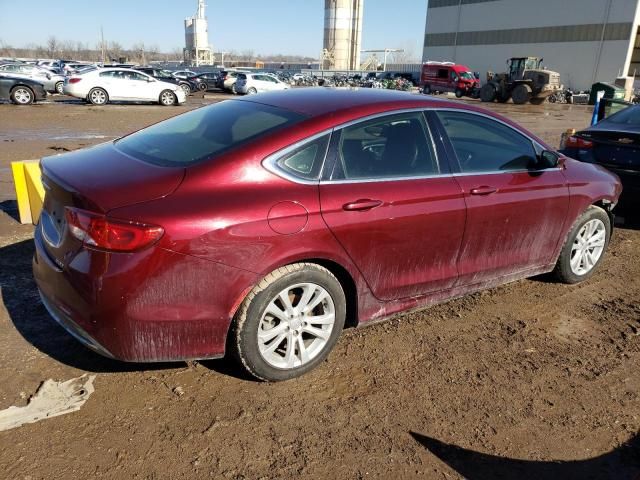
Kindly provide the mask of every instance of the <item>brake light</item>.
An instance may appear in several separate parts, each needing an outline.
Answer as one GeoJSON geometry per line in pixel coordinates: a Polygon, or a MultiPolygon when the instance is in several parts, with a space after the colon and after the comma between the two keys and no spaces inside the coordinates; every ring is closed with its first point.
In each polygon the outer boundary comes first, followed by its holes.
{"type": "Polygon", "coordinates": [[[566,145],[567,148],[590,149],[593,147],[593,142],[576,136],[571,136],[567,138],[566,145]]]}
{"type": "Polygon", "coordinates": [[[72,84],[78,83],[79,82],[83,79],[78,77],[74,77],[70,79],[69,78],[69,83],[72,84]]]}
{"type": "Polygon", "coordinates": [[[158,241],[165,231],[162,227],[134,222],[129,222],[110,219],[103,215],[76,208],[67,207],[65,213],[68,228],[70,233],[88,247],[96,249],[120,252],[131,252],[143,249],[158,241]]]}

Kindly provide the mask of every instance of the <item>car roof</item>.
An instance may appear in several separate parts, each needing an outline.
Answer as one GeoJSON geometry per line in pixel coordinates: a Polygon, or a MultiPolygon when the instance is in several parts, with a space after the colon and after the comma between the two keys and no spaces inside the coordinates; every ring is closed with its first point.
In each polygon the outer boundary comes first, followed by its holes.
{"type": "Polygon", "coordinates": [[[356,117],[359,111],[370,110],[381,110],[379,111],[407,108],[426,107],[434,105],[441,106],[445,103],[454,103],[432,97],[404,92],[380,89],[342,89],[322,87],[293,89],[284,91],[262,93],[258,99],[251,97],[242,97],[239,101],[253,101],[301,113],[313,117],[333,112],[340,112],[353,111],[356,117]]]}

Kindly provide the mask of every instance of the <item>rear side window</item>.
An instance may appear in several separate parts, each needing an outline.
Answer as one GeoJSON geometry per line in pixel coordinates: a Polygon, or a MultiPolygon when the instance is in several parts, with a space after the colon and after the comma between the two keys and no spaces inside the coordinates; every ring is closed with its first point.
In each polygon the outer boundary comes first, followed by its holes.
{"type": "Polygon", "coordinates": [[[180,115],[139,131],[115,141],[115,146],[125,153],[139,159],[153,164],[167,166],[189,166],[242,145],[274,131],[294,124],[305,119],[304,115],[270,106],[246,101],[225,101],[180,115]]]}
{"type": "Polygon", "coordinates": [[[247,75],[245,74],[238,74],[237,77],[238,79],[245,80],[247,79],[247,75]]]}
{"type": "Polygon", "coordinates": [[[276,163],[280,169],[296,177],[306,180],[318,180],[326,153],[330,136],[328,133],[317,139],[310,141],[295,149],[278,159],[276,163]]]}
{"type": "Polygon", "coordinates": [[[523,170],[534,168],[537,164],[536,153],[532,141],[515,130],[497,121],[478,115],[460,112],[445,111],[436,113],[441,121],[454,149],[463,173],[523,170]]]}

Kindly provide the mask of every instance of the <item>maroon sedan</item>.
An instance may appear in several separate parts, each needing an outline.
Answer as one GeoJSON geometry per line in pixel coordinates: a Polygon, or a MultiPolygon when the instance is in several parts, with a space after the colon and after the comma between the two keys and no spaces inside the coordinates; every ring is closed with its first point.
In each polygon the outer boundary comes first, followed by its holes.
{"type": "Polygon", "coordinates": [[[228,349],[252,375],[265,380],[282,380],[300,375],[320,364],[337,341],[346,320],[359,326],[407,310],[553,270],[561,282],[573,283],[588,279],[601,261],[612,231],[612,210],[622,189],[616,176],[598,166],[577,162],[552,151],[538,138],[504,118],[478,108],[407,93],[370,90],[301,89],[227,101],[186,113],[109,143],[41,161],[46,198],[35,238],[34,273],[44,304],[54,318],[81,342],[103,355],[127,361],[143,362],[222,357],[228,349]]]}

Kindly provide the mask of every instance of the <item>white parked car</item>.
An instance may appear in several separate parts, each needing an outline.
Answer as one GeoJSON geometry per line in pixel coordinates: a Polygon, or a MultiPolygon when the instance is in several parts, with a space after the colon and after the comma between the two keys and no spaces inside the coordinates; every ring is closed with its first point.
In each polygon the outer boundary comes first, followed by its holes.
{"type": "Polygon", "coordinates": [[[103,105],[111,101],[152,102],[156,102],[166,106],[181,104],[186,101],[186,92],[178,85],[158,80],[144,73],[129,69],[117,68],[102,69],[90,71],[80,75],[75,75],[67,79],[64,86],[64,93],[87,101],[95,105],[103,105]]]}
{"type": "Polygon", "coordinates": [[[269,74],[241,73],[238,73],[236,82],[235,83],[236,92],[242,94],[253,94],[261,92],[290,89],[290,85],[269,74]]]}
{"type": "Polygon", "coordinates": [[[14,63],[12,64],[8,64],[0,65],[0,74],[4,73],[13,77],[31,79],[39,82],[43,84],[46,91],[52,93],[62,93],[65,77],[61,75],[58,75],[44,68],[32,64],[14,63]]]}

